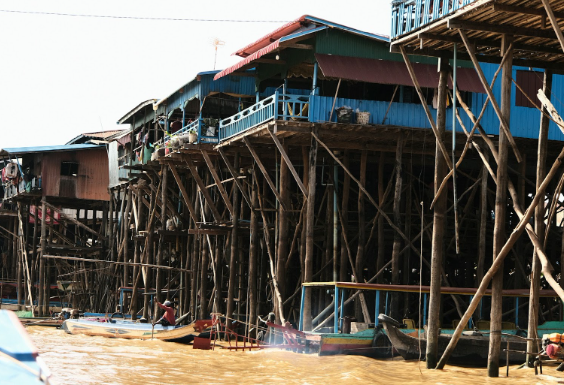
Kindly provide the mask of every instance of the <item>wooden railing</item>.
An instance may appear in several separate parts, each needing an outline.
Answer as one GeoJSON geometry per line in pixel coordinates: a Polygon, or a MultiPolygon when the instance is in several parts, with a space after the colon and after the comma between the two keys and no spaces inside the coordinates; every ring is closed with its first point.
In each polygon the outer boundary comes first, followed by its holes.
{"type": "Polygon", "coordinates": [[[220,142],[250,129],[270,120],[275,120],[279,119],[286,120],[292,120],[309,121],[310,101],[310,96],[296,95],[286,95],[275,92],[275,94],[232,116],[221,121],[219,127],[219,140],[220,142]]]}
{"type": "Polygon", "coordinates": [[[410,32],[445,16],[459,9],[478,0],[392,0],[392,14],[391,37],[392,39],[410,32]]]}

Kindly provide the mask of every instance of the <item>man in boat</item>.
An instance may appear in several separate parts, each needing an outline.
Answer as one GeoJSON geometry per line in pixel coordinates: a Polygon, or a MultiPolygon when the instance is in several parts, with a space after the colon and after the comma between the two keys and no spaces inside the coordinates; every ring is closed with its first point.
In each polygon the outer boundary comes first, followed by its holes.
{"type": "Polygon", "coordinates": [[[171,301],[167,300],[162,304],[160,302],[156,302],[158,306],[165,311],[164,315],[157,321],[157,324],[161,324],[164,326],[175,326],[175,318],[174,309],[172,304],[171,301]]]}

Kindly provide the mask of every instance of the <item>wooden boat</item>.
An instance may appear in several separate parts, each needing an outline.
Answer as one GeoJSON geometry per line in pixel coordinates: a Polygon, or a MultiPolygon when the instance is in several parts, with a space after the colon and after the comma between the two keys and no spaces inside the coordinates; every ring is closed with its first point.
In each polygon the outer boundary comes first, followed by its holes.
{"type": "MultiPolygon", "coordinates": [[[[425,359],[426,343],[426,339],[422,336],[419,338],[403,333],[399,328],[400,324],[395,320],[381,313],[377,319],[384,325],[385,331],[395,350],[406,360],[425,359]]],[[[486,366],[489,346],[489,336],[478,333],[471,332],[471,335],[466,334],[461,336],[449,360],[451,362],[471,366],[486,366]]],[[[502,346],[500,352],[500,364],[506,363],[507,356],[505,350],[509,341],[509,363],[513,364],[525,362],[526,340],[515,336],[502,336],[502,346]]],[[[438,342],[438,354],[442,355],[453,335],[440,334],[438,342]]]]}
{"type": "Polygon", "coordinates": [[[37,349],[31,340],[15,314],[11,311],[5,310],[0,310],[0,344],[0,383],[25,385],[48,384],[51,375],[49,370],[40,357],[37,349]]]}
{"type": "Polygon", "coordinates": [[[344,354],[369,356],[375,358],[383,358],[392,357],[392,346],[388,338],[381,328],[370,328],[353,334],[331,333],[325,333],[321,334],[320,346],[319,351],[319,355],[325,355],[344,354]]]}
{"type": "Polygon", "coordinates": [[[155,339],[166,341],[186,343],[192,342],[194,338],[203,332],[210,329],[213,324],[212,320],[198,320],[188,325],[182,326],[163,326],[159,324],[155,325],[148,323],[142,323],[120,320],[110,320],[110,322],[101,322],[93,320],[75,319],[70,319],[63,322],[62,329],[71,334],[84,334],[94,336],[100,336],[112,338],[122,338],[148,340],[155,339]]]}

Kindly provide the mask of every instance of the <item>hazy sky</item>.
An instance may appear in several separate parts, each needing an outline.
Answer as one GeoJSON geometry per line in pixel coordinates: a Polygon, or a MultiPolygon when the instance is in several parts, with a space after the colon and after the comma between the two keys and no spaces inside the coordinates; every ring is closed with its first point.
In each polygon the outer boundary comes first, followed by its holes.
{"type": "Polygon", "coordinates": [[[125,0],[80,0],[0,0],[0,148],[62,144],[81,133],[115,129],[116,121],[141,102],[153,98],[162,99],[193,78],[198,72],[212,70],[214,65],[214,49],[212,42],[216,38],[226,43],[218,49],[216,69],[222,69],[237,62],[239,58],[230,54],[286,23],[307,14],[366,31],[389,35],[390,23],[390,0],[306,1],[286,0],[282,2],[267,1],[213,1],[163,0],[159,1],[125,0]],[[138,20],[117,18],[79,17],[5,12],[17,11],[126,17],[278,21],[273,23],[138,20]]]}

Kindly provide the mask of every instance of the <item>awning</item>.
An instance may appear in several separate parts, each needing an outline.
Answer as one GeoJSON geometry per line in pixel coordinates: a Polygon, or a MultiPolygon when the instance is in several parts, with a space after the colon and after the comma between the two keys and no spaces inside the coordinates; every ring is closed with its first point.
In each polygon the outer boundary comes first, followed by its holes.
{"type": "MultiPolygon", "coordinates": [[[[317,61],[322,72],[325,77],[334,78],[338,78],[371,83],[413,86],[412,81],[406,66],[403,62],[332,55],[322,54],[315,54],[317,61]]],[[[479,93],[486,93],[474,69],[468,68],[457,68],[457,83],[460,90],[465,91],[479,93]]],[[[437,88],[439,80],[439,75],[436,65],[416,63],[412,63],[418,81],[421,87],[430,88],[437,88]]],[[[452,88],[452,84],[449,79],[449,87],[452,88]]]]}

